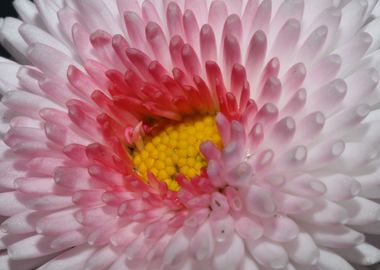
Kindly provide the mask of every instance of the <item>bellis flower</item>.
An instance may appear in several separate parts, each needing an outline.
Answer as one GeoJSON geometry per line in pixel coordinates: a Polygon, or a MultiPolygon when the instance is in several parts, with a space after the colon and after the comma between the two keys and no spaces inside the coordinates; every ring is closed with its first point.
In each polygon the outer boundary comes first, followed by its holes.
{"type": "Polygon", "coordinates": [[[376,246],[376,234],[380,234],[380,97],[378,88],[380,64],[380,3],[376,0],[144,0],[15,0],[14,5],[21,19],[5,18],[0,21],[0,41],[17,62],[0,57],[1,118],[0,171],[0,270],[32,270],[206,270],[352,270],[380,262],[380,251],[376,246]]]}

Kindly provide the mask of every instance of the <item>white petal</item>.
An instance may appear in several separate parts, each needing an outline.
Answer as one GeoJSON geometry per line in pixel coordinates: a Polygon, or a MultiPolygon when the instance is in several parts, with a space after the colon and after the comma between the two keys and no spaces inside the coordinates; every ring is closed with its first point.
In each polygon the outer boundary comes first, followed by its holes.
{"type": "Polygon", "coordinates": [[[28,259],[41,257],[41,256],[50,254],[55,253],[59,250],[50,249],[50,244],[51,238],[41,235],[35,235],[30,237],[29,237],[15,243],[9,246],[7,251],[11,259],[18,260],[28,259]]]}
{"type": "Polygon", "coordinates": [[[33,25],[29,24],[23,24],[18,29],[20,34],[23,38],[28,44],[30,46],[35,43],[40,43],[49,46],[58,50],[68,55],[69,56],[74,57],[74,56],[68,48],[58,40],[41,29],[33,25]]]}
{"type": "Polygon", "coordinates": [[[343,257],[348,261],[354,263],[362,265],[372,265],[378,263],[380,260],[380,250],[377,248],[371,245],[366,243],[363,243],[349,249],[339,249],[338,248],[337,253],[343,257]]]}
{"type": "Polygon", "coordinates": [[[31,197],[21,193],[10,191],[12,192],[6,192],[0,193],[0,214],[3,216],[10,216],[23,212],[27,209],[24,203],[26,199],[30,198],[31,197]]]}
{"type": "Polygon", "coordinates": [[[320,257],[319,264],[322,269],[327,270],[345,269],[346,270],[355,270],[350,264],[341,257],[337,255],[333,252],[328,250],[321,249],[320,252],[320,257]]]}
{"type": "Polygon", "coordinates": [[[213,254],[215,246],[214,240],[212,235],[212,231],[209,223],[205,222],[204,224],[199,227],[197,231],[194,235],[191,240],[190,247],[190,251],[193,256],[196,260],[203,260],[211,257],[213,254]]]}
{"type": "Polygon", "coordinates": [[[121,249],[116,249],[108,245],[104,247],[95,252],[89,257],[85,263],[85,269],[90,270],[100,270],[110,266],[120,255],[121,251],[121,249]]]}
{"type": "Polygon", "coordinates": [[[26,0],[15,0],[13,3],[14,7],[19,15],[25,23],[26,22],[35,25],[39,27],[43,27],[43,24],[38,13],[38,11],[34,3],[30,1],[26,0]]]}
{"type": "Polygon", "coordinates": [[[18,64],[14,63],[1,63],[0,61],[0,93],[5,94],[3,93],[10,90],[19,89],[20,87],[20,83],[18,77],[17,79],[17,74],[19,70],[20,66],[18,64]]]}
{"type": "Polygon", "coordinates": [[[41,266],[38,270],[62,270],[79,269],[83,269],[86,259],[90,257],[94,253],[95,249],[90,247],[86,245],[81,245],[68,250],[45,264],[45,265],[41,266]]]}
{"type": "Polygon", "coordinates": [[[352,198],[354,199],[339,202],[339,204],[345,208],[348,211],[349,217],[347,224],[354,225],[365,225],[374,223],[380,219],[380,205],[374,201],[359,197],[352,198]]]}
{"type": "Polygon", "coordinates": [[[284,244],[289,257],[292,261],[302,265],[314,265],[318,261],[319,257],[319,249],[310,235],[304,232],[300,232],[295,239],[289,242],[284,244]]]}
{"type": "Polygon", "coordinates": [[[25,56],[27,51],[27,45],[18,32],[18,29],[22,23],[20,20],[13,18],[7,18],[0,22],[0,41],[3,46],[21,63],[30,63],[25,56]]]}
{"type": "Polygon", "coordinates": [[[31,46],[28,50],[28,56],[32,63],[47,75],[48,75],[54,78],[59,78],[65,80],[67,75],[67,70],[70,65],[74,65],[76,64],[75,60],[74,60],[67,55],[56,49],[52,47],[42,44],[38,43],[31,46]],[[44,57],[49,54],[49,58],[44,57]]]}
{"type": "Polygon", "coordinates": [[[249,251],[256,261],[261,265],[270,269],[283,269],[288,263],[288,258],[287,253],[283,246],[280,245],[273,242],[268,241],[264,239],[253,242],[246,243],[249,251]]]}
{"type": "Polygon", "coordinates": [[[296,223],[291,219],[284,216],[277,215],[276,217],[262,220],[262,225],[264,230],[264,234],[265,236],[273,241],[278,242],[288,242],[292,240],[297,237],[298,233],[298,227],[296,223]]]}
{"type": "Polygon", "coordinates": [[[371,36],[373,40],[368,50],[368,52],[371,52],[379,48],[380,44],[380,38],[379,40],[380,32],[380,19],[378,18],[376,18],[363,27],[363,31],[371,35],[371,36]]]}
{"type": "Polygon", "coordinates": [[[222,270],[226,269],[237,270],[245,254],[245,248],[244,243],[241,238],[237,235],[235,234],[233,237],[231,245],[227,247],[225,251],[219,254],[215,254],[213,262],[213,269],[218,270],[222,270]]]}
{"type": "Polygon", "coordinates": [[[188,250],[190,242],[189,238],[185,233],[183,230],[178,230],[168,244],[163,255],[163,264],[166,265],[175,265],[179,264],[183,262],[187,255],[188,250]]]}

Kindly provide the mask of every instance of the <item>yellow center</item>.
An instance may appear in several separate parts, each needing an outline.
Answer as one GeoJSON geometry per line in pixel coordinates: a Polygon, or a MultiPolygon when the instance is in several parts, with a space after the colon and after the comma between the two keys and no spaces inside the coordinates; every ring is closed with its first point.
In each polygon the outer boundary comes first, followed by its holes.
{"type": "Polygon", "coordinates": [[[181,122],[167,125],[161,129],[155,134],[149,137],[144,137],[144,146],[142,150],[136,151],[132,154],[133,161],[136,172],[141,175],[143,179],[147,180],[147,173],[151,172],[161,181],[166,182],[170,190],[178,190],[179,186],[175,179],[176,174],[181,173],[189,179],[199,174],[201,168],[206,166],[207,163],[200,151],[199,147],[202,142],[209,140],[214,143],[217,147],[221,148],[222,144],[220,136],[213,116],[207,115],[197,115],[184,118],[181,122]]]}

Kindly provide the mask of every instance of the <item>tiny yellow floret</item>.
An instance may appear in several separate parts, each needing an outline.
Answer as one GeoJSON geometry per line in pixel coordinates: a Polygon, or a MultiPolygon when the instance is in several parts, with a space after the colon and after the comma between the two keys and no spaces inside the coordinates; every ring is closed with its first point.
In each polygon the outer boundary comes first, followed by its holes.
{"type": "Polygon", "coordinates": [[[137,150],[132,153],[132,158],[135,170],[146,181],[148,172],[152,173],[161,181],[167,183],[169,189],[175,191],[179,189],[179,186],[175,179],[176,176],[179,172],[189,179],[199,175],[201,168],[207,166],[207,163],[200,151],[200,145],[205,141],[209,140],[215,144],[218,148],[222,147],[221,139],[213,116],[209,115],[195,115],[184,118],[181,122],[170,123],[166,125],[152,136],[148,136],[144,138],[144,146],[142,150],[137,150]]]}

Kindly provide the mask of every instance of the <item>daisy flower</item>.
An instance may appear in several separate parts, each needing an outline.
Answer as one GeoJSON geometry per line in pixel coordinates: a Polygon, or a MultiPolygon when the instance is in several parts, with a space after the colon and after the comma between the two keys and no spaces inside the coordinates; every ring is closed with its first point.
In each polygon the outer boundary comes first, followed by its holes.
{"type": "Polygon", "coordinates": [[[208,269],[219,270],[357,270],[380,261],[380,251],[376,246],[376,235],[380,234],[380,147],[380,98],[378,85],[380,64],[380,3],[376,0],[144,0],[15,0],[14,5],[20,18],[5,18],[0,20],[0,41],[16,61],[0,58],[0,131],[2,140],[0,144],[0,269],[77,270],[192,270],[208,269]]]}

